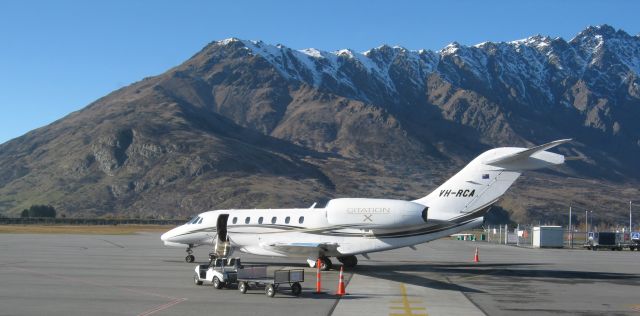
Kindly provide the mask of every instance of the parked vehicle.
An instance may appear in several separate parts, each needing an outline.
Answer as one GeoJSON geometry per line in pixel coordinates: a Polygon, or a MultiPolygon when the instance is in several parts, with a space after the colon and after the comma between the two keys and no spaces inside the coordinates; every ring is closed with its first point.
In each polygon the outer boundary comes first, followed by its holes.
{"type": "Polygon", "coordinates": [[[594,250],[595,251],[601,249],[622,250],[623,248],[618,237],[618,234],[614,232],[589,232],[588,239],[584,246],[585,247],[590,250],[594,250]]]}
{"type": "Polygon", "coordinates": [[[195,285],[201,285],[204,283],[212,283],[215,289],[220,289],[231,284],[236,283],[237,279],[237,270],[242,267],[240,258],[212,258],[208,264],[203,264],[195,266],[194,281],[195,285]]]}

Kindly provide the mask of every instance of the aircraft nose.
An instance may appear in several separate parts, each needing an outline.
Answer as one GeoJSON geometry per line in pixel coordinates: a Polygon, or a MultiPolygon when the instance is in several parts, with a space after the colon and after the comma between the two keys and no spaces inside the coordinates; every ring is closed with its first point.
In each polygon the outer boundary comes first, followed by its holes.
{"type": "Polygon", "coordinates": [[[174,230],[176,229],[172,229],[168,231],[161,235],[161,240],[164,241],[168,241],[170,242],[172,237],[174,237],[174,230]]]}

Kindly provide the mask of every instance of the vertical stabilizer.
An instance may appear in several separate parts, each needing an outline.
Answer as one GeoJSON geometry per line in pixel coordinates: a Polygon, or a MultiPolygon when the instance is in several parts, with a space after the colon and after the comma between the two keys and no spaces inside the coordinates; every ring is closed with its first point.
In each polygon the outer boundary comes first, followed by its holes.
{"type": "Polygon", "coordinates": [[[450,220],[471,213],[481,212],[497,201],[517,179],[523,171],[543,168],[564,163],[564,156],[546,151],[551,148],[570,141],[569,138],[530,148],[503,147],[490,150],[477,157],[455,175],[430,194],[420,199],[413,201],[429,207],[429,218],[441,220],[450,220]]]}

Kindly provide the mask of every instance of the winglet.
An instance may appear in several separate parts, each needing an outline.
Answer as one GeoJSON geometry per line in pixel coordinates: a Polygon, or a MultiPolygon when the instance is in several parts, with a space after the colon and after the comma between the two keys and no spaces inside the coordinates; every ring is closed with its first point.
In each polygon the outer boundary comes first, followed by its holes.
{"type": "MultiPolygon", "coordinates": [[[[530,157],[535,154],[568,142],[573,139],[562,139],[554,141],[548,143],[523,150],[518,152],[505,155],[493,158],[486,161],[484,163],[489,165],[504,164],[513,162],[521,159],[530,157]]],[[[563,160],[558,163],[563,163],[564,159],[563,160]]]]}

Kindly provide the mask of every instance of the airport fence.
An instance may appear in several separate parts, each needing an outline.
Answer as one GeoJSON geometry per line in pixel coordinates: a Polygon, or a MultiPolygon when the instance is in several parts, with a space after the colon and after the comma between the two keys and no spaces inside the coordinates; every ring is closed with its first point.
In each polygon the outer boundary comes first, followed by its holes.
{"type": "Polygon", "coordinates": [[[180,225],[185,223],[186,219],[112,219],[86,218],[0,218],[0,224],[7,225],[180,225]]]}
{"type": "MultiPolygon", "coordinates": [[[[526,247],[533,247],[533,226],[520,227],[510,228],[504,225],[496,225],[494,226],[489,226],[483,229],[470,231],[462,234],[457,234],[457,239],[470,240],[497,244],[514,245],[526,247]]],[[[563,239],[564,247],[569,248],[580,248],[587,241],[587,232],[575,230],[573,232],[565,228],[563,234],[563,239]]]]}

